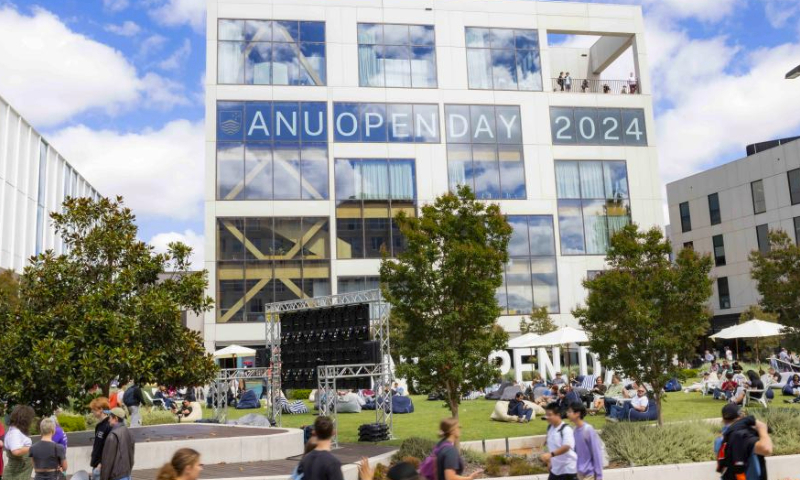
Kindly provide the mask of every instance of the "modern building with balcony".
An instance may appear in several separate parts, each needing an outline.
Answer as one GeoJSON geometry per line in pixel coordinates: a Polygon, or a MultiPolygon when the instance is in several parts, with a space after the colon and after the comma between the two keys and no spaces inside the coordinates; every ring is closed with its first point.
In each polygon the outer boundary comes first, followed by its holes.
{"type": "Polygon", "coordinates": [[[50,214],[60,210],[64,199],[69,196],[78,197],[82,196],[99,197],[98,192],[7,102],[0,96],[0,268],[21,273],[31,256],[51,249],[57,254],[64,252],[64,244],[51,225],[50,214]]]}
{"type": "Polygon", "coordinates": [[[209,295],[216,299],[215,309],[205,315],[204,336],[209,351],[234,343],[256,346],[264,345],[264,306],[272,302],[376,288],[382,251],[396,257],[405,244],[392,218],[400,211],[417,216],[420,206],[462,183],[471,186],[481,200],[499,203],[514,229],[503,285],[496,296],[504,312],[498,322],[512,334],[518,333],[520,320],[536,306],[546,306],[560,325],[576,325],[570,311],[586,298],[581,280],[603,268],[610,234],[632,221],[644,227],[663,225],[652,103],[641,8],[630,6],[508,0],[209,0],[207,39],[206,268],[210,273],[209,295]],[[632,95],[629,79],[607,80],[602,73],[622,55],[630,55],[636,80],[632,95]],[[548,39],[574,35],[597,37],[590,48],[552,47],[548,39]],[[561,91],[557,78],[562,70],[571,72],[571,88],[561,91]]]}
{"type": "Polygon", "coordinates": [[[711,328],[718,330],[736,323],[741,312],[760,301],[756,285],[750,275],[751,267],[749,256],[752,251],[769,252],[769,231],[780,229],[788,233],[796,242],[800,242],[800,140],[796,137],[748,145],[745,157],[667,184],[671,237],[675,253],[685,247],[712,255],[714,262],[711,274],[714,278],[714,293],[708,305],[714,315],[711,328]]]}

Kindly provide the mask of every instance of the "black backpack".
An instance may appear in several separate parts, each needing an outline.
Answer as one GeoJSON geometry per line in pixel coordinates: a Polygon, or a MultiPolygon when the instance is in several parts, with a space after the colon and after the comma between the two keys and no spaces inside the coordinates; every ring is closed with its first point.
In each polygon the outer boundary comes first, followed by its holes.
{"type": "Polygon", "coordinates": [[[139,388],[138,386],[134,385],[129,388],[124,392],[123,397],[123,403],[127,406],[136,406],[137,404],[135,398],[135,390],[139,388]]]}

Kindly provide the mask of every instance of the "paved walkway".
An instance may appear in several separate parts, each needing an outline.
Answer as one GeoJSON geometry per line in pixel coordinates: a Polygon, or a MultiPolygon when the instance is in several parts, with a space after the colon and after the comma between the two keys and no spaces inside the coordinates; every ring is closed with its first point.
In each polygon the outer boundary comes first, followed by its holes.
{"type": "MultiPolygon", "coordinates": [[[[220,479],[250,477],[287,476],[291,474],[299,462],[300,456],[282,460],[240,463],[233,463],[210,465],[204,463],[204,469],[201,475],[202,479],[220,479]]],[[[344,465],[356,463],[363,457],[373,457],[395,451],[398,447],[388,447],[369,444],[346,444],[332,452],[344,465]]],[[[157,476],[157,469],[149,469],[147,470],[135,470],[132,475],[132,480],[154,480],[157,476]]]]}
{"type": "MultiPolygon", "coordinates": [[[[242,427],[234,427],[217,424],[170,424],[135,428],[129,429],[136,443],[168,441],[176,441],[192,439],[213,438],[230,438],[271,435],[286,432],[286,430],[274,428],[242,427]]],[[[92,446],[94,430],[68,433],[69,447],[79,447],[92,446]]]]}

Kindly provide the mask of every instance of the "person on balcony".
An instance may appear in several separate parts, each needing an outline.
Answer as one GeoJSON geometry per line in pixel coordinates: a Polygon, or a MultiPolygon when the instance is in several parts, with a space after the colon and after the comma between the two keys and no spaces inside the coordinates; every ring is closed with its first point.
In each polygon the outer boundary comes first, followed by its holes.
{"type": "Polygon", "coordinates": [[[564,72],[560,72],[559,76],[557,80],[557,84],[559,85],[561,91],[564,91],[564,72]]]}
{"type": "Polygon", "coordinates": [[[564,79],[564,84],[567,92],[571,92],[572,78],[569,72],[567,72],[564,79]]]}
{"type": "Polygon", "coordinates": [[[638,82],[634,72],[631,72],[628,81],[628,85],[630,94],[635,94],[637,90],[638,86],[638,82]]]}
{"type": "Polygon", "coordinates": [[[587,93],[586,92],[589,88],[589,83],[588,79],[584,79],[582,82],[581,87],[583,93],[587,93]]]}

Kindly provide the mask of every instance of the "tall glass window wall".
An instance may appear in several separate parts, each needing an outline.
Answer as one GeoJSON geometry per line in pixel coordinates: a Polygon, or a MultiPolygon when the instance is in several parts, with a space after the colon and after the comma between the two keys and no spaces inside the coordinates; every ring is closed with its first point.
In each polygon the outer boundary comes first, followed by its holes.
{"type": "Polygon", "coordinates": [[[328,150],[326,128],[326,104],[317,102],[218,102],[217,180],[217,199],[222,200],[319,200],[328,199],[328,150]]]}
{"type": "Polygon", "coordinates": [[[390,256],[395,256],[405,248],[405,241],[394,218],[401,211],[410,216],[416,216],[416,196],[415,165],[412,159],[337,159],[335,163],[337,238],[337,259],[381,258],[385,250],[390,256]]]}
{"type": "Polygon", "coordinates": [[[359,77],[360,86],[369,87],[437,88],[435,40],[434,26],[387,24],[358,24],[359,77]]]}
{"type": "Polygon", "coordinates": [[[473,89],[542,91],[542,86],[538,30],[520,30],[489,28],[476,28],[468,27],[466,31],[467,63],[469,87],[473,89]]]}
{"type": "Polygon", "coordinates": [[[466,185],[472,188],[479,199],[526,199],[526,191],[520,113],[519,107],[513,106],[467,105],[445,105],[447,136],[448,178],[451,191],[455,191],[459,185],[466,185]]]}
{"type": "Polygon", "coordinates": [[[562,255],[601,255],[606,253],[610,238],[613,234],[631,222],[631,214],[626,163],[622,161],[556,161],[556,184],[557,188],[559,225],[562,255]]]}
{"type": "Polygon", "coordinates": [[[326,85],[326,61],[325,22],[219,19],[218,24],[218,84],[301,85],[326,85]]]}
{"type": "Polygon", "coordinates": [[[508,249],[510,258],[505,268],[503,285],[497,290],[496,297],[504,315],[530,314],[533,307],[547,307],[549,312],[556,313],[560,312],[553,220],[552,216],[508,216],[507,219],[513,230],[508,249]]]}
{"type": "Polygon", "coordinates": [[[330,267],[329,222],[327,217],[282,218],[262,217],[217,218],[217,269],[216,273],[217,289],[217,322],[264,322],[264,306],[273,302],[330,295],[331,290],[330,267]]]}

